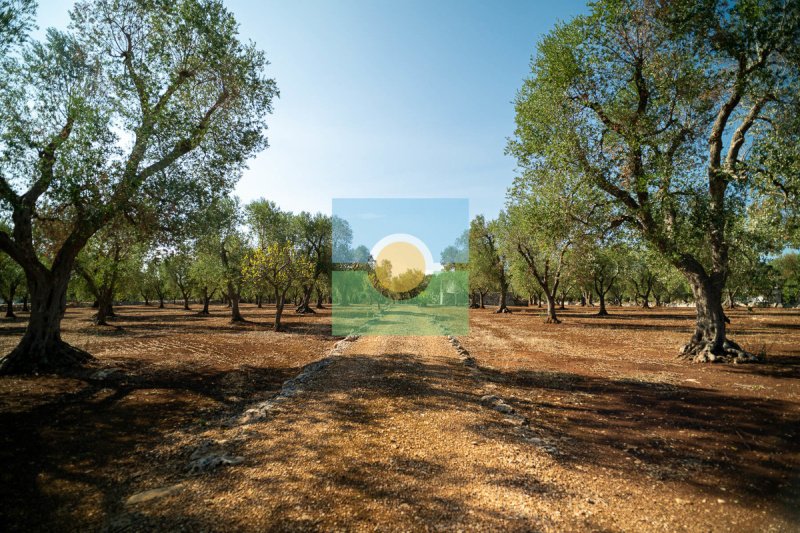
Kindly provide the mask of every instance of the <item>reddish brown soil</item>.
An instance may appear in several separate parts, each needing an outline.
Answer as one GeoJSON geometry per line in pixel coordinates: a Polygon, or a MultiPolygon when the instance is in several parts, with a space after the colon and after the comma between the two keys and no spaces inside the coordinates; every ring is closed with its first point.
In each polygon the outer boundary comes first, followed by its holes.
{"type": "Polygon", "coordinates": [[[755,365],[691,365],[674,357],[681,345],[687,341],[693,322],[692,309],[610,309],[612,316],[598,319],[590,310],[577,308],[562,312],[563,325],[544,325],[538,309],[522,309],[511,315],[497,316],[486,310],[473,313],[471,334],[461,340],[500,394],[547,437],[559,443],[555,458],[564,485],[591,496],[596,503],[583,509],[587,529],[632,530],[750,531],[795,530],[800,527],[800,311],[788,310],[728,311],[732,321],[729,332],[746,350],[767,353],[766,363],[755,365]]]}
{"type": "MultiPolygon", "coordinates": [[[[276,334],[266,330],[271,311],[247,307],[243,311],[257,323],[231,327],[220,307],[211,318],[194,317],[180,309],[120,308],[117,329],[90,326],[88,309],[68,311],[66,339],[98,356],[98,368],[122,369],[107,379],[51,377],[0,378],[0,456],[3,529],[48,530],[393,530],[795,531],[800,519],[800,312],[785,310],[733,311],[731,333],[746,349],[768,353],[767,363],[756,365],[692,365],[674,358],[692,328],[690,309],[610,309],[612,317],[600,319],[581,309],[566,310],[561,325],[545,325],[536,309],[516,309],[509,316],[478,310],[471,313],[471,334],[459,339],[480,365],[476,372],[462,366],[454,349],[442,338],[360,338],[311,381],[306,391],[286,402],[264,421],[233,429],[220,424],[249,404],[273,395],[282,381],[330,350],[329,312],[309,318],[287,313],[289,333],[276,334]],[[245,462],[197,476],[186,471],[189,452],[203,439],[215,439],[245,462]],[[145,503],[125,505],[130,494],[182,482],[180,491],[145,503]],[[489,393],[500,397],[528,422],[491,410],[481,398],[489,393]]],[[[7,350],[21,332],[23,321],[2,324],[0,347],[7,350]]]]}
{"type": "MultiPolygon", "coordinates": [[[[174,432],[186,426],[203,427],[224,413],[240,411],[246,403],[270,396],[302,366],[323,356],[336,341],[330,335],[330,311],[325,310],[316,315],[298,316],[288,310],[283,321],[289,333],[270,332],[274,309],[244,305],[241,312],[251,323],[231,325],[225,307],[212,306],[210,317],[197,317],[197,310],[187,311],[169,304],[167,309],[140,306],[115,308],[118,315],[109,328],[91,325],[91,309],[68,309],[63,323],[65,340],[95,355],[99,361],[85,374],[107,367],[121,370],[105,379],[52,377],[0,377],[0,496],[0,530],[82,530],[101,527],[111,511],[117,510],[140,478],[152,482],[174,474],[174,467],[151,455],[174,432]]],[[[24,329],[24,313],[18,320],[0,324],[0,351],[9,352],[24,329]]]]}

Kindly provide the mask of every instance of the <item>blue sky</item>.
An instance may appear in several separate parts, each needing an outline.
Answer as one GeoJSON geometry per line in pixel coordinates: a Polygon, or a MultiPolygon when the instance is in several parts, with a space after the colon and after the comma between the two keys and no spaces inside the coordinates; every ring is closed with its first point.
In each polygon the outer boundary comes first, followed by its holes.
{"type": "MultiPolygon", "coordinates": [[[[369,250],[382,239],[395,234],[408,234],[421,240],[431,254],[433,262],[438,264],[443,250],[449,246],[455,245],[460,236],[469,229],[468,205],[466,199],[449,198],[445,199],[421,199],[394,198],[390,199],[333,199],[333,213],[348,222],[353,234],[352,249],[364,244],[369,250]]],[[[333,256],[334,262],[350,262],[350,258],[333,256]]]]}
{"type": "MultiPolygon", "coordinates": [[[[276,201],[283,209],[331,212],[331,199],[351,197],[444,197],[469,198],[471,215],[482,213],[493,218],[503,206],[506,189],[513,179],[515,163],[503,153],[507,137],[514,131],[512,98],[529,70],[529,61],[538,39],[559,20],[566,20],[586,9],[584,1],[489,1],[287,0],[279,1],[231,0],[226,3],[239,19],[243,36],[256,42],[272,62],[268,74],[276,79],[281,94],[269,123],[270,148],[253,160],[236,189],[244,202],[261,197],[276,201]]],[[[66,27],[70,0],[39,0],[39,27],[66,27]]]]}

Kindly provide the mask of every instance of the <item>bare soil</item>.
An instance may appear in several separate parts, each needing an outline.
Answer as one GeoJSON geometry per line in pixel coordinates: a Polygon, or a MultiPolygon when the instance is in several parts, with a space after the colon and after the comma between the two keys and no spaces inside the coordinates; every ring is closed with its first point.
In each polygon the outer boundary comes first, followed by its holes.
{"type": "MultiPolygon", "coordinates": [[[[205,319],[174,307],[162,311],[141,306],[120,308],[111,328],[91,326],[89,309],[69,309],[65,325],[65,339],[99,358],[83,376],[0,377],[0,472],[0,528],[7,530],[209,531],[318,530],[796,531],[800,526],[800,318],[796,310],[733,310],[731,332],[744,349],[767,352],[766,363],[755,365],[692,365],[675,358],[692,329],[692,310],[610,308],[610,318],[594,317],[590,308],[565,310],[562,325],[545,325],[539,309],[513,308],[513,314],[494,315],[491,310],[471,310],[471,334],[458,339],[477,362],[477,370],[463,366],[454,347],[443,337],[364,337],[349,345],[305,385],[305,390],[277,406],[266,419],[246,425],[229,425],[232,416],[275,394],[283,381],[327,354],[339,339],[330,336],[330,311],[308,316],[285,315],[289,332],[276,334],[267,329],[274,309],[242,308],[250,323],[231,326],[221,306],[205,319]],[[244,461],[196,475],[188,471],[192,456],[211,449],[244,461]],[[125,504],[133,494],[147,501],[125,504]]],[[[9,350],[24,327],[24,318],[0,324],[0,349],[9,350]]]]}

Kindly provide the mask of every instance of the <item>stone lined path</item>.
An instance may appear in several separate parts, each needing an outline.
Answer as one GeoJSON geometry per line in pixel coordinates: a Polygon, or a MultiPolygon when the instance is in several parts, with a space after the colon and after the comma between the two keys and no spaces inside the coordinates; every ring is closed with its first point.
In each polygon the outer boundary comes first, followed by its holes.
{"type": "MultiPolygon", "coordinates": [[[[204,502],[197,510],[197,524],[221,523],[244,529],[382,529],[391,524],[391,529],[554,529],[558,520],[561,529],[567,523],[553,515],[548,501],[565,496],[536,474],[553,462],[547,453],[519,438],[519,421],[490,408],[480,399],[488,392],[458,359],[457,353],[445,337],[361,337],[307,386],[305,391],[269,419],[247,425],[248,438],[236,452],[247,458],[243,464],[202,478],[191,479],[175,498],[190,507],[189,500],[204,502]]],[[[169,521],[169,505],[151,511],[169,521]]]]}

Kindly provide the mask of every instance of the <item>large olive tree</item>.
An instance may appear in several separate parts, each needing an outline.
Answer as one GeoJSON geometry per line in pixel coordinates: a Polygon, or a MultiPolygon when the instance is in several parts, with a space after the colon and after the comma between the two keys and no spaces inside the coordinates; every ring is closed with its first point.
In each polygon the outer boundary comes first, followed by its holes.
{"type": "Polygon", "coordinates": [[[748,216],[752,207],[765,205],[756,195],[781,189],[784,195],[792,192],[789,171],[799,150],[786,144],[797,136],[773,134],[776,125],[792,131],[791,111],[798,109],[800,18],[800,3],[780,0],[680,0],[667,3],[638,0],[605,0],[592,4],[591,13],[556,27],[541,41],[532,63],[532,74],[520,91],[516,102],[517,131],[508,148],[525,168],[543,162],[552,168],[569,168],[606,196],[617,210],[618,220],[633,228],[686,277],[694,293],[697,315],[695,333],[681,353],[698,361],[722,359],[753,360],[752,356],[726,337],[722,297],[729,269],[729,228],[735,219],[748,216]]]}
{"type": "Polygon", "coordinates": [[[77,3],[71,13],[71,24],[66,33],[50,29],[44,41],[1,47],[3,90],[0,96],[0,210],[13,229],[0,232],[0,248],[24,268],[31,299],[30,321],[20,343],[0,364],[3,373],[49,370],[86,360],[89,355],[66,344],[59,333],[67,286],[76,257],[91,237],[121,211],[156,207],[177,213],[191,209],[198,198],[229,187],[247,158],[266,146],[264,119],[277,92],[273,81],[263,75],[268,61],[252,44],[239,41],[236,21],[219,0],[92,0],[77,3]],[[41,224],[58,225],[57,231],[40,232],[41,224]]]}

